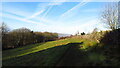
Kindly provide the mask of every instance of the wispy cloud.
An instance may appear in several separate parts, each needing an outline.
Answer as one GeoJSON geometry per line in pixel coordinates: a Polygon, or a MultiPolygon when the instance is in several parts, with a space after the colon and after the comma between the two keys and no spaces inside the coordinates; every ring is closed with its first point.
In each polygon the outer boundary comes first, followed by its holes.
{"type": "Polygon", "coordinates": [[[35,17],[34,20],[37,20],[43,22],[45,24],[49,24],[47,25],[54,24],[55,24],[54,21],[53,21],[49,19],[39,17],[35,17]]]}
{"type": "Polygon", "coordinates": [[[83,9],[85,10],[81,10],[81,12],[90,12],[88,13],[93,12],[97,12],[101,10],[99,9],[83,9]]]}
{"type": "Polygon", "coordinates": [[[62,5],[64,3],[62,2],[51,2],[47,5],[62,5]]]}
{"type": "Polygon", "coordinates": [[[52,8],[52,7],[57,5],[61,5],[67,0],[63,0],[63,2],[58,2],[58,0],[53,0],[53,1],[48,3],[44,3],[40,4],[42,3],[38,4],[38,9],[36,10],[40,10],[39,11],[35,13],[31,16],[26,19],[30,19],[35,17],[43,13],[44,12],[45,12],[42,17],[42,18],[46,17],[46,16],[52,8]],[[47,9],[47,7],[48,7],[48,8],[47,9]]]}
{"type": "MultiPolygon", "coordinates": [[[[55,0],[2,0],[2,2],[53,2],[55,0]]],[[[89,2],[118,2],[120,0],[92,0],[89,2]]],[[[67,2],[80,2],[82,0],[67,0],[67,2]]],[[[56,2],[63,2],[65,0],[59,0],[56,2]]],[[[86,1],[85,0],[85,2],[86,2],[86,1]]],[[[88,2],[88,1],[87,0],[87,2],[88,2]]]]}
{"type": "Polygon", "coordinates": [[[48,24],[48,23],[52,24],[53,22],[53,21],[46,19],[45,19],[47,15],[53,7],[54,6],[61,5],[67,0],[63,0],[63,2],[58,2],[58,0],[54,0],[54,1],[46,3],[42,3],[38,4],[37,11],[39,11],[35,13],[29,17],[25,18],[29,20],[30,19],[34,18],[35,20],[39,20],[43,22],[48,24]],[[43,14],[41,17],[36,17],[39,15],[40,15],[43,14]]]}
{"type": "Polygon", "coordinates": [[[100,30],[104,30],[103,26],[102,28],[103,24],[101,24],[99,19],[92,18],[94,19],[89,20],[82,24],[78,25],[78,29],[80,32],[84,32],[88,33],[93,31],[94,28],[98,28],[100,30]]]}
{"type": "Polygon", "coordinates": [[[3,6],[3,9],[1,10],[0,11],[2,11],[2,13],[6,12],[4,13],[9,13],[20,16],[24,17],[28,17],[31,16],[31,12],[26,12],[26,10],[25,8],[22,12],[20,8],[16,7],[7,6],[3,6]]]}
{"type": "Polygon", "coordinates": [[[49,2],[48,6],[50,6],[47,10],[42,17],[45,18],[43,17],[47,17],[46,16],[53,7],[54,6],[58,5],[62,5],[66,0],[61,0],[64,2],[58,2],[58,0],[54,0],[51,2],[49,2]]]}
{"type": "Polygon", "coordinates": [[[68,0],[61,0],[61,2],[58,1],[60,0],[51,0],[51,3],[50,1],[48,5],[61,5],[68,0]]]}
{"type": "Polygon", "coordinates": [[[9,14],[4,13],[3,16],[4,17],[17,20],[22,21],[28,23],[30,23],[39,25],[46,26],[45,24],[38,22],[30,20],[29,20],[22,18],[9,14]]]}
{"type": "Polygon", "coordinates": [[[46,16],[50,10],[51,10],[54,5],[51,5],[47,10],[42,17],[42,18],[46,17],[46,16]]]}
{"type": "MultiPolygon", "coordinates": [[[[16,20],[22,21],[27,23],[38,24],[38,25],[44,25],[45,26],[46,25],[40,22],[38,22],[33,20],[29,20],[25,18],[29,16],[32,14],[28,12],[25,12],[25,11],[20,11],[20,9],[19,8],[13,7],[11,9],[9,6],[5,7],[4,10],[3,9],[1,13],[3,14],[0,17],[4,17],[5,18],[15,19],[16,20]],[[10,9],[9,8],[10,8],[10,9]]],[[[35,17],[37,14],[34,14],[32,17],[35,17]]],[[[42,13],[42,11],[38,13],[42,13]]],[[[0,10],[1,11],[1,10],[0,10]]]]}
{"type": "MultiPolygon", "coordinates": [[[[68,15],[72,13],[72,11],[74,11],[82,6],[83,6],[89,2],[85,2],[86,0],[81,1],[78,5],[75,6],[64,13],[60,17],[63,17],[68,15]]],[[[87,1],[88,1],[88,0],[87,1]]]]}
{"type": "Polygon", "coordinates": [[[76,24],[70,25],[62,24],[58,23],[60,24],[55,24],[48,26],[44,28],[46,31],[58,32],[59,29],[59,33],[73,34],[75,34],[78,30],[81,34],[81,32],[89,33],[87,32],[92,32],[93,29],[97,27],[99,28],[100,25],[99,20],[93,18],[93,19],[85,21],[85,23],[76,24]]]}
{"type": "MultiPolygon", "coordinates": [[[[26,7],[23,6],[19,8],[17,6],[20,6],[23,5],[23,3],[22,4],[16,4],[16,6],[10,4],[10,6],[8,5],[8,7],[3,10],[3,16],[5,21],[9,23],[12,25],[12,23],[9,22],[12,22],[15,23],[15,22],[20,22],[18,24],[22,24],[20,27],[22,26],[28,27],[34,29],[35,31],[50,31],[50,32],[68,33],[68,34],[75,34],[77,31],[80,31],[80,32],[89,32],[89,31],[92,31],[92,29],[94,29],[94,28],[99,26],[100,29],[100,27],[96,18],[97,12],[96,12],[97,11],[96,8],[100,9],[96,5],[94,9],[93,6],[89,6],[90,4],[89,5],[86,5],[87,4],[87,2],[85,2],[86,0],[83,0],[82,2],[79,3],[73,3],[71,4],[71,3],[64,3],[64,2],[44,2],[44,3],[34,3],[34,4],[31,3],[31,6],[30,7],[32,7],[32,9],[31,8],[28,8],[28,6],[25,6],[26,7]],[[88,13],[88,14],[83,14],[81,12],[95,12],[94,16],[93,14],[90,14],[88,13]],[[86,5],[85,7],[87,8],[82,8],[82,6],[86,5]],[[28,23],[30,26],[26,26],[27,25],[26,23],[28,23]],[[93,8],[93,9],[90,9],[90,8],[93,8]],[[56,9],[58,12],[56,12],[56,9]],[[22,7],[24,7],[23,9],[22,7]],[[50,14],[48,14],[50,12],[50,14]],[[71,6],[68,6],[71,5],[71,6]],[[88,9],[85,9],[88,8],[88,9]],[[25,22],[25,25],[24,25],[25,22]],[[78,4],[76,5],[76,4],[78,4]],[[63,8],[65,8],[63,9],[63,8]],[[70,9],[70,8],[72,8],[70,9]],[[52,13],[54,13],[52,14],[52,13]],[[47,15],[49,15],[47,16],[47,15]],[[89,17],[89,16],[91,16],[89,17]],[[60,17],[62,17],[60,18],[60,17]],[[64,4],[63,3],[64,3],[64,4]],[[75,5],[75,6],[74,5],[75,5]],[[22,11],[21,10],[22,10],[22,11]],[[66,12],[65,12],[66,11],[66,12]]],[[[27,5],[27,3],[24,4],[27,5]]],[[[30,4],[29,2],[28,4],[30,4]]],[[[17,28],[17,27],[14,27],[17,28]]],[[[58,1],[58,0],[57,0],[58,1]]],[[[2,11],[1,11],[2,12],[2,11]]],[[[2,17],[2,16],[1,16],[2,17]]],[[[16,26],[16,25],[15,25],[16,26]]],[[[102,27],[102,26],[101,26],[102,27]]]]}
{"type": "Polygon", "coordinates": [[[33,18],[39,15],[45,11],[45,9],[44,9],[40,11],[35,13],[31,16],[26,19],[29,19],[33,18]]]}

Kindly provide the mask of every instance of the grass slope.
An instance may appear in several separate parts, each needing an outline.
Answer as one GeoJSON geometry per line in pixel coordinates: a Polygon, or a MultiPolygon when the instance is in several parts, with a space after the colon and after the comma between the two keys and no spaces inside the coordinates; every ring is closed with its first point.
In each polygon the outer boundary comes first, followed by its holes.
{"type": "Polygon", "coordinates": [[[83,39],[81,39],[78,37],[72,37],[74,38],[70,38],[61,40],[52,41],[44,43],[35,44],[22,47],[14,49],[8,50],[3,51],[3,57],[2,62],[3,60],[3,66],[77,66],[90,65],[94,66],[95,65],[102,65],[106,66],[108,64],[104,64],[105,62],[103,61],[107,58],[106,57],[101,51],[97,49],[98,45],[97,42],[83,39]]]}

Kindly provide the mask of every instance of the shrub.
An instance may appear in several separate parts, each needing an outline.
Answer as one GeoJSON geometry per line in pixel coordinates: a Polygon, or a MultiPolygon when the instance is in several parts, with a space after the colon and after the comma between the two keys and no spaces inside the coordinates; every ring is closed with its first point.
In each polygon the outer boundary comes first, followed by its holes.
{"type": "Polygon", "coordinates": [[[81,35],[85,35],[84,31],[83,33],[82,31],[81,35]]]}
{"type": "Polygon", "coordinates": [[[1,48],[5,49],[14,48],[22,46],[29,45],[34,43],[38,43],[50,41],[56,40],[57,37],[58,39],[58,34],[57,33],[43,32],[34,32],[29,29],[25,28],[22,28],[13,30],[12,31],[7,33],[8,34],[3,35],[2,44],[3,47],[1,48]]]}
{"type": "Polygon", "coordinates": [[[103,38],[101,38],[100,42],[106,45],[120,45],[120,29],[118,29],[108,32],[107,31],[103,38]]]}
{"type": "Polygon", "coordinates": [[[106,53],[110,55],[115,55],[113,54],[119,55],[120,43],[120,29],[118,29],[108,32],[107,31],[103,38],[101,38],[100,43],[101,43],[105,46],[103,46],[105,49],[106,53]]]}

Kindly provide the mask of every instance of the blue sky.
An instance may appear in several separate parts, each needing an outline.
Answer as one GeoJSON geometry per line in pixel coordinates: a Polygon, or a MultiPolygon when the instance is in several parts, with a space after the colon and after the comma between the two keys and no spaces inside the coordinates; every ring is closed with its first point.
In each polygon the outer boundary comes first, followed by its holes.
{"type": "Polygon", "coordinates": [[[103,26],[104,24],[100,22],[100,11],[102,8],[106,3],[107,2],[4,2],[0,4],[2,4],[2,8],[0,8],[0,14],[3,14],[0,17],[2,17],[1,22],[4,21],[11,29],[15,29],[19,28],[24,27],[28,28],[34,31],[40,31],[45,32],[43,31],[53,32],[62,33],[71,34],[75,34],[77,31],[82,32],[87,32],[85,33],[91,32],[94,28],[98,28],[100,30],[105,30],[105,28],[103,26]]]}

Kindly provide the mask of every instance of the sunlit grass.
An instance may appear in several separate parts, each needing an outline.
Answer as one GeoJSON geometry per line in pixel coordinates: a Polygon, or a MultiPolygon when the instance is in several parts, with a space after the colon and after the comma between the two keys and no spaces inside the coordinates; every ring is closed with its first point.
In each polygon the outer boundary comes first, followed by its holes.
{"type": "Polygon", "coordinates": [[[29,45],[27,46],[18,48],[6,51],[3,51],[4,55],[3,53],[3,60],[6,59],[16,57],[21,56],[32,53],[36,52],[50,48],[57,46],[64,45],[70,43],[85,42],[81,45],[79,46],[84,46],[80,48],[83,49],[85,49],[89,47],[90,46],[94,45],[96,42],[85,40],[83,40],[79,38],[69,38],[67,39],[60,40],[48,42],[46,43],[44,43],[40,44],[42,43],[38,44],[29,45]]]}
{"type": "Polygon", "coordinates": [[[64,39],[60,40],[47,42],[45,43],[41,43],[37,44],[29,45],[22,47],[14,49],[3,51],[3,60],[12,58],[25,55],[36,52],[44,50],[50,48],[58,46],[65,45],[69,43],[76,42],[81,42],[81,40],[80,39],[72,38],[70,39],[69,37],[68,39],[64,39]]]}
{"type": "Polygon", "coordinates": [[[21,56],[32,53],[40,51],[46,49],[53,47],[55,47],[55,44],[57,44],[57,46],[65,44],[68,44],[63,42],[66,42],[68,40],[60,40],[58,41],[54,41],[41,44],[40,42],[40,44],[36,44],[30,45],[23,47],[10,50],[6,51],[3,51],[3,60],[6,59],[12,58],[15,57],[21,56]]]}
{"type": "MultiPolygon", "coordinates": [[[[33,65],[54,65],[64,54],[69,47],[70,46],[74,44],[70,44],[69,46],[64,46],[67,45],[70,43],[83,43],[78,45],[78,48],[81,52],[81,50],[84,51],[88,51],[90,48],[91,47],[95,46],[97,42],[89,40],[81,39],[82,38],[72,37],[74,38],[69,38],[60,40],[52,41],[44,43],[40,43],[31,45],[29,45],[22,47],[9,50],[3,51],[3,55],[4,65],[30,65],[26,63],[30,63],[30,64],[34,62],[35,62],[37,63],[33,65]],[[22,59],[24,61],[21,61],[22,59]],[[21,62],[19,62],[16,61],[20,61],[21,62]],[[14,62],[18,62],[17,63],[16,63],[14,62]],[[63,47],[60,47],[61,46],[63,47]]],[[[97,56],[93,54],[91,54],[87,56],[89,56],[89,59],[87,60],[94,61],[94,59],[93,58],[97,56]]],[[[96,58],[95,60],[97,61],[98,59],[103,60],[100,58],[96,58]]],[[[83,58],[86,59],[86,58],[87,57],[83,58]]],[[[100,57],[102,57],[101,55],[100,57]]]]}
{"type": "Polygon", "coordinates": [[[83,38],[82,42],[83,40],[83,44],[80,45],[80,49],[82,50],[86,50],[91,47],[95,46],[97,43],[98,42],[88,40],[84,40],[83,38]]]}

